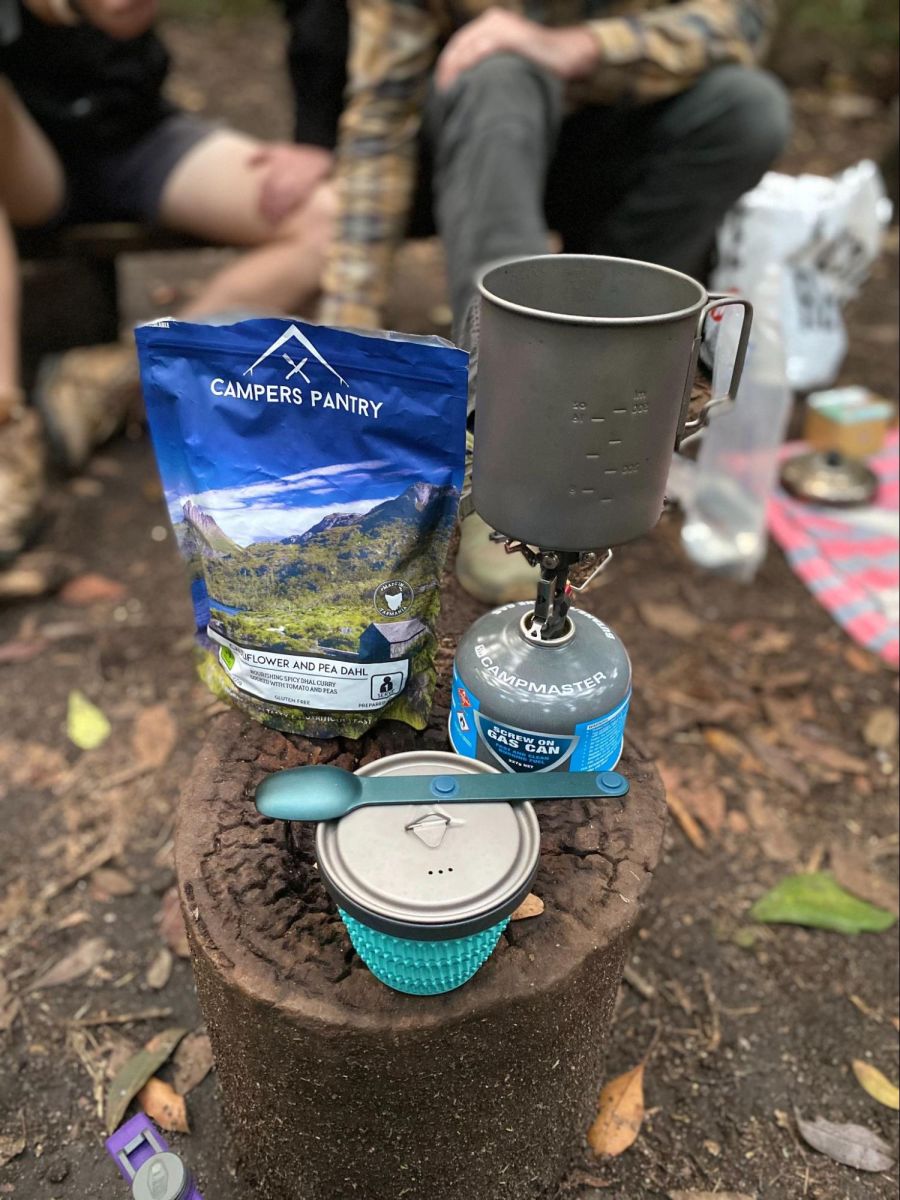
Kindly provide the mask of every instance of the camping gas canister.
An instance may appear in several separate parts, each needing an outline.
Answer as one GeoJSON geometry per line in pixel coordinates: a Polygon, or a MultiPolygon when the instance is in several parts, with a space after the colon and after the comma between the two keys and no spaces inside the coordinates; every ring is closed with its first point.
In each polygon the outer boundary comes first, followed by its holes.
{"type": "Polygon", "coordinates": [[[562,636],[542,642],[530,628],[534,605],[527,602],[499,607],[477,621],[460,641],[454,667],[452,706],[449,722],[451,743],[457,753],[511,772],[569,770],[602,770],[614,768],[620,757],[631,690],[631,664],[623,643],[604,622],[578,609],[570,609],[562,636]]]}

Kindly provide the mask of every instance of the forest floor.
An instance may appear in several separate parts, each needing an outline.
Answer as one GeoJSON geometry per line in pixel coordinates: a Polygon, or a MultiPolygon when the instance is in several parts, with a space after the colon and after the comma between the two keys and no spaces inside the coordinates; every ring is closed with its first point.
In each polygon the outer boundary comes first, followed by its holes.
{"type": "MultiPolygon", "coordinates": [[[[754,585],[745,587],[697,572],[681,552],[677,517],[666,517],[652,535],[618,553],[614,570],[584,605],[608,621],[628,645],[636,672],[631,735],[699,822],[692,842],[674,819],[619,1001],[607,1062],[610,1078],[635,1066],[656,1039],[646,1073],[647,1116],[636,1144],[618,1159],[576,1161],[565,1190],[575,1200],[660,1200],[679,1190],[733,1191],[762,1200],[880,1200],[896,1194],[897,1170],[865,1176],[807,1148],[796,1133],[795,1112],[865,1125],[897,1145],[895,1119],[858,1086],[849,1064],[861,1058],[896,1079],[898,994],[896,932],[858,935],[754,924],[747,914],[754,901],[786,874],[820,868],[897,909],[897,743],[874,735],[897,710],[897,675],[850,642],[772,548],[754,585]]],[[[0,673],[5,701],[0,743],[0,813],[5,849],[0,867],[0,1157],[0,1195],[22,1200],[116,1200],[125,1190],[104,1151],[99,1103],[111,1066],[168,1026],[203,1031],[173,898],[172,831],[177,795],[217,705],[193,677],[190,606],[146,436],[112,443],[81,478],[58,483],[43,544],[78,561],[79,589],[0,611],[0,673]],[[81,752],[66,738],[66,710],[73,689],[104,711],[113,731],[100,748],[81,752]]],[[[287,135],[290,121],[277,24],[262,19],[257,25],[171,23],[175,98],[195,111],[215,113],[252,132],[287,135]]],[[[796,95],[797,131],[784,168],[829,173],[883,149],[888,125],[884,110],[813,91],[796,95]]],[[[851,349],[842,378],[897,400],[897,228],[850,316],[851,349]]],[[[230,1174],[214,1071],[186,1099],[192,1133],[171,1136],[212,1200],[252,1200],[230,1174]]],[[[125,265],[129,314],[136,318],[172,308],[221,257],[207,252],[136,260],[125,265]]],[[[445,318],[433,247],[425,243],[406,251],[393,322],[399,328],[440,330],[445,318]]],[[[480,610],[448,582],[442,634],[455,639],[480,610]]],[[[204,1043],[196,1037],[181,1054],[178,1070],[198,1074],[204,1043]]]]}

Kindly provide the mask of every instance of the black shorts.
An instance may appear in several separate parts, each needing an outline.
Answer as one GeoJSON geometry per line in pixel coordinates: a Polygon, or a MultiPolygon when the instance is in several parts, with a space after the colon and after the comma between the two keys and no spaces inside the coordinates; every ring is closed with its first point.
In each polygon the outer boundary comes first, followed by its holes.
{"type": "Polygon", "coordinates": [[[168,115],[132,145],[121,151],[109,154],[61,155],[66,184],[66,192],[62,210],[49,224],[53,229],[76,223],[115,221],[136,221],[149,224],[157,223],[162,193],[170,174],[187,153],[220,127],[217,123],[188,113],[178,111],[168,115]]]}

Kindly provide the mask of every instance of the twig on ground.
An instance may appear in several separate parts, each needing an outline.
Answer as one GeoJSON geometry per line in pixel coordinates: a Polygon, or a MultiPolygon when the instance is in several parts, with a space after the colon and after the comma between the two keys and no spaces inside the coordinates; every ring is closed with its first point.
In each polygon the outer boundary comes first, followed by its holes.
{"type": "Polygon", "coordinates": [[[711,1052],[717,1051],[721,1044],[721,1025],[719,1005],[713,987],[710,973],[702,969],[700,973],[710,1015],[709,1048],[711,1052]]]}
{"type": "Polygon", "coordinates": [[[623,976],[626,982],[641,996],[646,1000],[651,1000],[655,998],[656,994],[656,988],[648,981],[630,964],[626,964],[623,972],[623,976]]]}
{"type": "Polygon", "coordinates": [[[66,1023],[72,1028],[87,1028],[111,1025],[121,1025],[135,1023],[142,1021],[167,1018],[172,1015],[173,1010],[168,1007],[157,1007],[129,1013],[119,1014],[112,1014],[102,1013],[92,1017],[75,1018],[66,1023]]]}

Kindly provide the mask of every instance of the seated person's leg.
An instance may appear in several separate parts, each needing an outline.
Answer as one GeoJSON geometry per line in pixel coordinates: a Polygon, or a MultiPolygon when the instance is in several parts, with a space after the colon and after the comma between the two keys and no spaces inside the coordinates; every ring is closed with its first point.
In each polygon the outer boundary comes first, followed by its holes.
{"type": "Polygon", "coordinates": [[[431,92],[426,111],[425,129],[433,153],[436,218],[447,261],[455,328],[460,332],[467,307],[474,294],[474,279],[479,269],[498,258],[547,252],[548,233],[543,210],[543,197],[547,171],[562,115],[562,88],[560,82],[520,56],[499,53],[465,72],[447,93],[431,92]]]}
{"type": "MultiPolygon", "coordinates": [[[[593,152],[596,161],[609,155],[629,184],[608,209],[599,205],[591,228],[585,232],[583,249],[589,252],[639,258],[669,266],[703,278],[707,272],[717,224],[741,195],[753,188],[785,146],[790,132],[790,104],[783,86],[765,71],[738,66],[721,66],[704,75],[694,87],[664,102],[621,112],[613,122],[603,121],[604,145],[593,152]]],[[[582,148],[587,160],[592,156],[591,148],[582,148]]]]}
{"type": "MultiPolygon", "coordinates": [[[[240,258],[206,281],[198,295],[173,315],[187,319],[198,319],[228,312],[304,312],[316,299],[331,223],[331,190],[320,184],[305,203],[275,223],[269,221],[259,212],[264,165],[255,164],[264,143],[180,113],[166,119],[121,156],[103,158],[87,175],[73,167],[73,206],[78,219],[130,219],[156,223],[224,245],[251,247],[240,258]]],[[[133,343],[130,338],[120,346],[78,348],[43,366],[37,395],[58,461],[71,471],[82,468],[93,450],[119,429],[136,405],[138,386],[133,343]]]]}
{"type": "MultiPolygon", "coordinates": [[[[562,117],[562,88],[560,82],[520,56],[504,54],[492,56],[464,73],[446,94],[431,90],[424,124],[434,160],[435,212],[445,251],[457,342],[470,352],[470,405],[473,401],[477,374],[475,279],[479,270],[498,258],[548,253],[549,235],[544,213],[544,193],[548,168],[562,117]]],[[[490,540],[490,529],[473,513],[463,522],[455,570],[464,589],[483,602],[494,604],[534,597],[539,574],[522,556],[505,554],[504,547],[490,540]]]]}
{"type": "Polygon", "coordinates": [[[34,226],[43,224],[58,212],[63,203],[64,189],[62,170],[56,155],[7,82],[0,77],[0,421],[10,395],[19,388],[19,324],[18,273],[9,225],[34,226]]]}
{"type": "Polygon", "coordinates": [[[256,161],[263,144],[237,131],[222,129],[213,132],[190,149],[171,171],[160,194],[157,221],[166,226],[223,244],[250,248],[243,256],[210,280],[182,316],[197,316],[235,309],[274,312],[308,312],[317,295],[332,221],[332,193],[327,183],[316,186],[311,196],[278,221],[270,221],[262,214],[261,201],[265,165],[256,161]]]}
{"type": "Polygon", "coordinates": [[[19,344],[20,336],[18,267],[10,222],[35,226],[48,220],[60,209],[64,194],[62,172],[55,155],[4,79],[0,78],[0,562],[14,556],[22,548],[37,518],[44,482],[42,439],[36,414],[24,407],[19,370],[19,344]]]}

